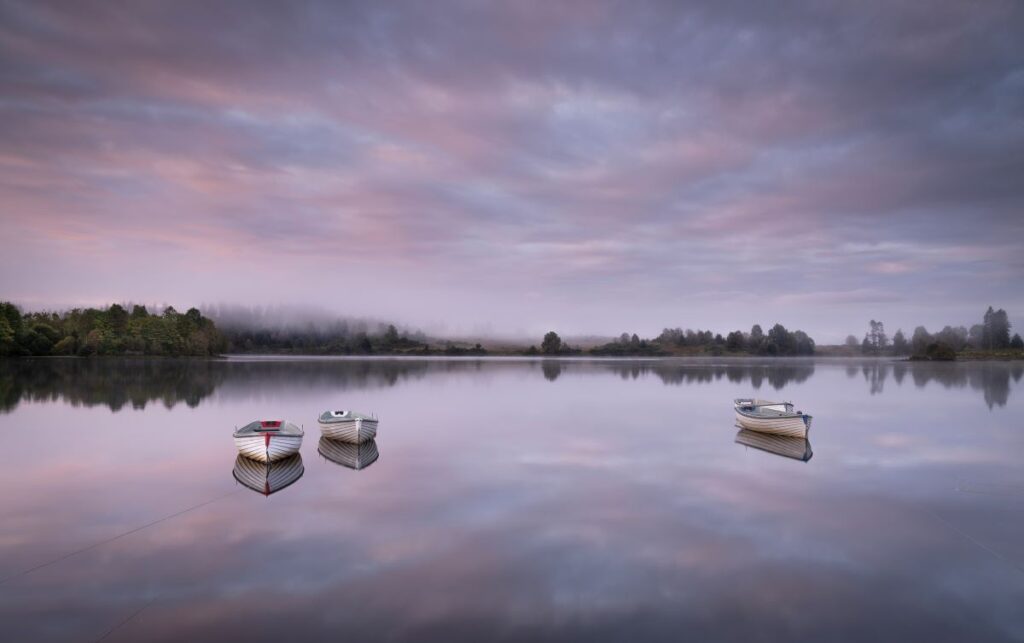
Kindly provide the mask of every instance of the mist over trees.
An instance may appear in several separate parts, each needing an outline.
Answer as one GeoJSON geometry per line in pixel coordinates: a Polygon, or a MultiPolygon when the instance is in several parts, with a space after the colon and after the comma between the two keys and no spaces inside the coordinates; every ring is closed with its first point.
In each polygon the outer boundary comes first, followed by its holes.
{"type": "Polygon", "coordinates": [[[0,302],[0,356],[42,356],[143,355],[166,356],[210,356],[223,352],[227,344],[212,320],[204,316],[194,307],[181,314],[170,306],[159,313],[151,313],[145,306],[133,305],[130,312],[118,303],[105,309],[77,308],[63,313],[37,312],[22,314],[19,308],[8,302],[0,302]]]}
{"type": "Polygon", "coordinates": [[[981,344],[983,349],[993,350],[1005,348],[1009,348],[1011,340],[1009,332],[1011,327],[1006,311],[1002,309],[995,311],[990,305],[983,317],[981,344]]]}
{"type": "Polygon", "coordinates": [[[866,333],[861,345],[862,351],[866,354],[879,354],[889,346],[889,341],[884,329],[884,324],[880,321],[876,321],[872,319],[869,323],[870,330],[866,333]]]}
{"type": "Polygon", "coordinates": [[[609,357],[623,357],[627,356],[640,357],[655,357],[669,354],[656,340],[642,339],[635,333],[629,334],[624,331],[616,341],[592,348],[589,352],[595,355],[609,357]]]}
{"type": "Polygon", "coordinates": [[[904,355],[908,353],[910,345],[903,332],[900,328],[893,337],[892,345],[894,354],[899,355],[904,355]]]}
{"type": "Polygon", "coordinates": [[[223,332],[228,345],[227,353],[272,353],[349,355],[388,354],[430,351],[427,337],[420,331],[401,330],[393,324],[376,320],[342,317],[322,309],[310,308],[221,306],[211,307],[211,314],[223,332]]]}
{"type": "Polygon", "coordinates": [[[546,333],[541,344],[541,352],[547,355],[556,355],[560,353],[562,349],[562,342],[560,336],[552,330],[551,332],[546,333]]]}
{"type": "Polygon", "coordinates": [[[488,352],[478,343],[473,345],[442,341],[430,346],[422,333],[406,333],[392,324],[346,319],[306,318],[296,315],[281,315],[279,310],[235,309],[225,316],[224,328],[194,307],[181,314],[170,306],[159,312],[151,312],[143,305],[130,305],[130,312],[118,303],[104,309],[75,309],[62,313],[41,312],[24,314],[13,304],[0,301],[0,357],[125,355],[154,356],[210,356],[228,353],[263,353],[365,355],[372,354],[483,355],[488,352]]]}
{"type": "Polygon", "coordinates": [[[427,343],[400,333],[394,325],[389,325],[369,331],[361,324],[350,325],[342,321],[333,327],[319,328],[315,327],[280,329],[253,329],[239,326],[224,328],[223,332],[228,344],[228,352],[239,353],[257,353],[332,354],[345,355],[386,354],[411,351],[424,351],[428,349],[427,343]]]}
{"type": "MultiPolygon", "coordinates": [[[[342,355],[483,355],[489,352],[479,344],[443,340],[431,342],[422,332],[402,329],[393,324],[365,319],[341,318],[322,313],[305,316],[299,310],[233,307],[216,309],[217,319],[203,315],[196,307],[180,313],[171,306],[153,311],[144,306],[114,304],[106,308],[77,308],[69,311],[24,313],[10,302],[0,302],[0,357],[108,355],[207,356],[228,353],[272,353],[342,355]]],[[[537,347],[524,351],[514,346],[500,348],[503,353],[554,356],[586,353],[602,356],[652,357],[678,355],[724,354],[776,356],[814,355],[817,345],[807,333],[775,324],[766,331],[757,323],[748,332],[734,330],[722,335],[711,330],[666,328],[655,338],[642,338],[635,333],[624,332],[615,340],[586,350],[568,345],[554,330],[547,333],[537,347]]],[[[851,334],[845,341],[848,350],[858,348],[864,355],[889,355],[931,359],[953,359],[960,353],[1020,355],[1024,342],[1014,331],[1006,311],[989,306],[978,323],[969,327],[948,325],[934,333],[918,325],[909,336],[900,328],[890,338],[882,321],[871,319],[861,341],[851,334]]]]}

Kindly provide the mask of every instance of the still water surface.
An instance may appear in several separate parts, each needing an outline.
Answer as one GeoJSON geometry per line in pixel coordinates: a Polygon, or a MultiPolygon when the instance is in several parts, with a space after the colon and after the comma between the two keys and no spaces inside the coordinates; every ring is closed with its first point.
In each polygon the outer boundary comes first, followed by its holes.
{"type": "Polygon", "coordinates": [[[13,641],[330,640],[865,640],[992,641],[1024,639],[1024,410],[1021,363],[924,364],[836,361],[601,361],[250,359],[220,361],[118,360],[0,361],[0,488],[0,639],[13,641]],[[731,399],[749,395],[790,399],[815,416],[807,462],[738,444],[731,399]],[[232,428],[262,417],[281,417],[306,425],[300,460],[265,488],[240,484],[232,428]],[[315,417],[329,407],[378,413],[382,425],[373,450],[323,457],[315,417]]]}

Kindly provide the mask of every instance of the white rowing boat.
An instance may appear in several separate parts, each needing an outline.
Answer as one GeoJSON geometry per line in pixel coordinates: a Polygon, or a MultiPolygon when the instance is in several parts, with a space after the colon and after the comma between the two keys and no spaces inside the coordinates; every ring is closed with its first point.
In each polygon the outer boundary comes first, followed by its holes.
{"type": "Polygon", "coordinates": [[[740,428],[735,437],[735,443],[784,457],[806,462],[810,460],[813,455],[810,443],[807,439],[787,436],[762,433],[740,428]]]}
{"type": "Polygon", "coordinates": [[[790,402],[776,402],[754,399],[735,399],[734,404],[735,413],[737,422],[742,428],[767,433],[802,438],[806,438],[811,425],[812,416],[799,411],[794,411],[794,405],[790,402]]]}
{"type": "Polygon", "coordinates": [[[374,439],[360,444],[353,444],[331,440],[322,436],[318,445],[318,452],[326,459],[336,464],[355,470],[365,469],[377,461],[379,454],[377,446],[374,439]]]}
{"type": "Polygon", "coordinates": [[[326,411],[319,416],[318,421],[323,437],[333,440],[355,444],[360,444],[374,439],[377,433],[378,419],[374,416],[353,411],[326,411]]]}
{"type": "Polygon", "coordinates": [[[305,473],[300,453],[288,457],[272,462],[262,463],[241,455],[237,456],[233,472],[233,476],[236,481],[253,490],[266,496],[273,494],[296,482],[305,473]]]}
{"type": "Polygon", "coordinates": [[[260,462],[273,462],[295,454],[299,451],[304,433],[302,428],[292,423],[281,420],[265,420],[252,422],[233,433],[234,442],[240,454],[260,462]]]}

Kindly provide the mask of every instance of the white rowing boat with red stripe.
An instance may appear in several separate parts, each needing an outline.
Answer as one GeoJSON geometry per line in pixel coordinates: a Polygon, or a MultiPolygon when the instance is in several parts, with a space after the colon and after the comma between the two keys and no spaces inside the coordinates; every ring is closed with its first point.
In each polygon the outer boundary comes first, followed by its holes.
{"type": "Polygon", "coordinates": [[[236,447],[241,455],[262,462],[273,462],[290,456],[298,452],[304,435],[304,430],[295,424],[281,420],[263,420],[253,422],[235,431],[233,436],[236,447]]]}

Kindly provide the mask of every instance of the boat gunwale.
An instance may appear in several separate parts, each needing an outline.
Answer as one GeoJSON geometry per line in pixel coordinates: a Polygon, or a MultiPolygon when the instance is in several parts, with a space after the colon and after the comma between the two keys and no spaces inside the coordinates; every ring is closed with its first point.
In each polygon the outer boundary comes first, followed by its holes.
{"type": "MultiPolygon", "coordinates": [[[[767,420],[780,419],[812,418],[813,416],[805,413],[777,411],[773,409],[761,410],[754,410],[748,411],[742,407],[736,405],[735,412],[745,417],[753,419],[763,419],[767,420]]],[[[756,409],[759,407],[752,407],[756,409]]]]}
{"type": "Polygon", "coordinates": [[[236,429],[233,433],[233,438],[260,437],[267,435],[282,437],[289,437],[300,438],[304,436],[304,429],[299,425],[285,420],[281,420],[281,427],[269,428],[260,426],[261,420],[256,420],[236,429]],[[255,424],[257,428],[249,428],[254,426],[255,424]]]}
{"type": "Polygon", "coordinates": [[[350,410],[346,411],[344,415],[339,416],[333,415],[333,411],[328,410],[321,413],[317,421],[322,424],[335,424],[344,422],[365,421],[371,421],[376,422],[380,420],[372,415],[350,410]]]}

